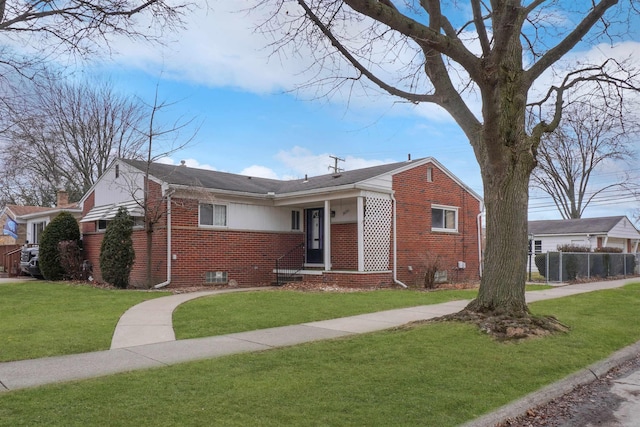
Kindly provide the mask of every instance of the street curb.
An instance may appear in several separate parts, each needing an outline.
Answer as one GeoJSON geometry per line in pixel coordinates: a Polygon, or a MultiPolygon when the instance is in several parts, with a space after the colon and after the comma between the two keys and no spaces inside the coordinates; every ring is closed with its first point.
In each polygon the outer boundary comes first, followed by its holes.
{"type": "Polygon", "coordinates": [[[636,357],[640,352],[640,341],[615,352],[611,356],[604,360],[595,363],[557,382],[544,387],[522,398],[505,405],[490,413],[463,424],[459,427],[494,427],[510,419],[525,414],[527,410],[544,404],[571,391],[577,386],[587,384],[599,378],[604,375],[613,368],[636,357]]]}

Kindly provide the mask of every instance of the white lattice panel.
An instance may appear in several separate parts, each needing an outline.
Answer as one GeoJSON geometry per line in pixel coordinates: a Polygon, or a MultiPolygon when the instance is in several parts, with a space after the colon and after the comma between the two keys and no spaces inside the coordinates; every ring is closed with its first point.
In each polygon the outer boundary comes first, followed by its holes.
{"type": "Polygon", "coordinates": [[[365,271],[380,271],[389,269],[389,257],[393,208],[391,199],[373,195],[366,195],[365,200],[364,231],[364,267],[365,271]]]}

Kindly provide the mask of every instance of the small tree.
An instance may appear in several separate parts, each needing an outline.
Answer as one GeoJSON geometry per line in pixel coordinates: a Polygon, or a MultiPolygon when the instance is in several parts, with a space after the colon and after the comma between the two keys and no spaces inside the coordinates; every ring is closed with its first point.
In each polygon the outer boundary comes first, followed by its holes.
{"type": "Polygon", "coordinates": [[[124,207],[120,207],[114,219],[108,225],[101,245],[100,260],[100,266],[103,280],[119,288],[125,289],[129,283],[129,276],[134,264],[135,254],[132,238],[133,224],[133,220],[124,207]]]}
{"type": "Polygon", "coordinates": [[[441,256],[430,252],[427,252],[425,255],[420,257],[422,263],[421,267],[423,272],[424,272],[423,283],[425,289],[434,289],[436,282],[436,273],[442,268],[443,261],[441,256]]]}
{"type": "Polygon", "coordinates": [[[39,245],[39,265],[42,275],[48,280],[61,280],[65,274],[65,270],[61,264],[60,260],[59,243],[63,241],[80,241],[80,233],[78,224],[75,218],[68,212],[62,212],[52,220],[45,228],[42,234],[42,238],[39,245]]]}
{"type": "Polygon", "coordinates": [[[58,243],[60,263],[65,273],[62,279],[69,280],[79,280],[86,279],[83,269],[83,263],[82,250],[81,246],[77,240],[65,240],[58,243]]]}

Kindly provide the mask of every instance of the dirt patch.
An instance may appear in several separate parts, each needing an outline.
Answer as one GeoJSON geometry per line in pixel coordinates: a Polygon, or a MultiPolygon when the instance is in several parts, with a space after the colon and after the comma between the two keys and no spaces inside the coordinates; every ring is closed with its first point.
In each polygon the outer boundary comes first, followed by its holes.
{"type": "MultiPolygon", "coordinates": [[[[341,293],[352,292],[362,292],[373,291],[383,289],[392,289],[401,290],[405,289],[395,285],[379,286],[357,287],[341,286],[341,285],[311,282],[291,282],[279,287],[279,289],[286,290],[294,290],[306,292],[337,292],[341,293]]],[[[419,288],[409,288],[414,291],[433,292],[441,290],[452,290],[473,289],[477,289],[479,285],[478,283],[457,283],[453,284],[440,284],[436,287],[431,289],[419,288]]]]}
{"type": "Polygon", "coordinates": [[[433,319],[423,321],[413,322],[411,325],[427,323],[451,321],[468,323],[476,325],[481,331],[491,336],[498,341],[519,341],[534,338],[544,337],[556,333],[563,333],[569,331],[569,327],[561,323],[554,316],[530,316],[516,317],[505,315],[498,315],[491,313],[481,313],[464,310],[459,312],[433,319]]]}

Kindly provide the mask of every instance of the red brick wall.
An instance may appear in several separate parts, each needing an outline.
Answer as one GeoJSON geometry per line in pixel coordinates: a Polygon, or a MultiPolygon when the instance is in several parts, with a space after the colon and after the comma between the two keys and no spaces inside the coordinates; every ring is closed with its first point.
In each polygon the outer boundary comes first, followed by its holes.
{"type": "Polygon", "coordinates": [[[441,258],[441,270],[447,271],[449,281],[479,280],[478,237],[477,216],[480,212],[480,202],[434,165],[426,164],[395,175],[393,181],[393,186],[397,203],[397,275],[399,280],[409,285],[422,284],[424,267],[429,263],[428,257],[438,254],[441,258]],[[458,207],[458,233],[434,232],[431,225],[431,208],[433,204],[458,207]],[[432,182],[427,182],[427,168],[432,168],[432,182]],[[458,260],[466,263],[466,268],[462,270],[457,269],[458,260]]]}
{"type": "Polygon", "coordinates": [[[205,273],[218,271],[227,272],[229,280],[234,280],[241,286],[251,286],[268,285],[275,281],[274,271],[276,259],[303,241],[303,233],[274,233],[264,232],[203,229],[196,227],[172,227],[172,253],[177,257],[172,262],[172,286],[192,286],[205,284],[205,273]]]}
{"type": "MultiPolygon", "coordinates": [[[[149,213],[155,225],[152,235],[152,245],[153,249],[152,256],[152,276],[154,284],[166,281],[166,212],[161,194],[161,188],[156,182],[151,182],[149,195],[150,205],[149,213]]],[[[84,257],[92,263],[94,279],[98,282],[102,281],[99,262],[100,248],[104,235],[104,231],[97,232],[95,222],[81,223],[83,237],[84,257]]],[[[135,229],[132,236],[136,256],[134,266],[130,276],[130,284],[137,287],[143,287],[146,283],[146,267],[147,263],[146,250],[146,232],[142,229],[135,229]]],[[[91,193],[84,202],[83,209],[83,217],[95,205],[95,194],[91,193]]]]}
{"type": "Polygon", "coordinates": [[[365,273],[349,273],[329,271],[324,271],[322,275],[304,275],[304,281],[314,283],[324,283],[331,286],[354,287],[360,287],[365,288],[381,286],[388,286],[393,285],[393,275],[391,271],[387,272],[365,273]]]}
{"type": "Polygon", "coordinates": [[[331,259],[332,269],[337,270],[357,270],[358,266],[358,250],[357,227],[357,223],[350,223],[346,224],[331,224],[331,259]]]}
{"type": "MultiPolygon", "coordinates": [[[[423,165],[395,175],[393,181],[397,206],[397,265],[398,279],[407,284],[420,284],[428,252],[442,256],[441,270],[447,270],[450,281],[478,279],[478,243],[477,216],[480,211],[480,202],[434,165],[423,165]],[[438,233],[431,230],[431,204],[459,207],[458,233],[438,233]],[[433,167],[432,182],[427,182],[427,167],[433,167]],[[458,261],[466,262],[466,270],[457,270],[458,261]]],[[[275,280],[273,270],[277,258],[304,241],[304,234],[297,232],[280,233],[204,228],[198,227],[198,200],[173,198],[172,207],[172,266],[172,287],[197,286],[205,283],[205,272],[227,271],[229,280],[234,280],[241,286],[267,285],[275,280]]],[[[357,270],[357,223],[345,224],[332,224],[332,269],[337,270],[357,270]]],[[[328,272],[321,276],[309,276],[305,279],[351,286],[370,286],[391,284],[392,273],[350,274],[328,272]]],[[[166,216],[159,204],[161,214],[153,235],[153,252],[152,273],[155,284],[166,280],[166,216]]],[[[144,230],[136,230],[133,235],[136,259],[130,282],[135,285],[144,284],[146,276],[146,238],[144,230]]],[[[95,233],[94,224],[82,223],[86,256],[93,264],[95,277],[100,281],[99,251],[103,233],[95,233]]],[[[153,182],[151,188],[153,200],[160,201],[160,187],[153,182]]],[[[85,215],[93,206],[94,198],[92,193],[83,204],[85,215]]]]}

